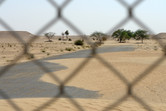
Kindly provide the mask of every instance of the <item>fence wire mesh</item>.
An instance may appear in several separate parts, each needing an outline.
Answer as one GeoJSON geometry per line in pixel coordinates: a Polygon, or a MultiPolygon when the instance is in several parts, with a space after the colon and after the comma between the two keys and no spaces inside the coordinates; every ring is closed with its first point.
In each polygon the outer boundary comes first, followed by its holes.
{"type": "MultiPolygon", "coordinates": [[[[78,66],[64,81],[60,80],[56,75],[50,71],[49,67],[45,66],[42,62],[37,60],[31,62],[36,65],[41,68],[40,69],[46,73],[55,81],[59,84],[59,93],[36,109],[33,110],[36,111],[40,111],[45,109],[50,105],[58,101],[59,97],[63,97],[65,96],[68,100],[69,102],[75,106],[77,110],[81,111],[85,111],[84,107],[83,107],[65,91],[65,85],[73,79],[89,62],[92,58],[96,59],[107,68],[117,76],[126,86],[128,91],[127,92],[124,96],[114,102],[114,103],[110,104],[103,109],[103,111],[113,110],[116,107],[123,103],[126,99],[130,97],[134,99],[135,101],[141,105],[148,111],[154,111],[154,109],[146,102],[133,92],[133,90],[138,83],[144,78],[148,75],[165,60],[166,55],[166,51],[164,53],[162,57],[161,57],[152,64],[147,69],[131,82],[127,80],[127,78],[115,68],[112,64],[108,62],[103,58],[99,55],[97,55],[97,51],[96,53],[97,47],[85,36],[81,36],[88,44],[92,46],[91,52],[89,56],[81,63],[78,66]]],[[[56,2],[56,0],[47,0],[55,9],[58,13],[57,16],[56,16],[43,27],[37,31],[36,35],[40,35],[41,34],[49,28],[57,23],[61,20],[64,23],[72,29],[75,33],[79,35],[83,35],[82,31],[72,23],[65,17],[63,16],[63,12],[68,5],[73,1],[71,0],[65,0],[63,4],[60,7],[56,2]]],[[[18,42],[23,44],[24,48],[21,54],[16,57],[11,63],[0,70],[0,77],[1,77],[16,64],[22,57],[27,56],[32,56],[29,52],[29,48],[30,44],[38,39],[38,36],[35,36],[27,42],[25,42],[19,34],[17,34],[11,26],[1,18],[0,17],[0,22],[1,26],[5,28],[7,30],[12,31],[14,32],[10,32],[13,36],[18,42]]],[[[124,0],[117,0],[121,5],[125,7],[128,12],[126,18],[125,18],[107,32],[110,36],[114,31],[123,26],[128,22],[132,20],[142,28],[149,31],[152,35],[154,32],[134,15],[134,9],[138,7],[145,0],[137,0],[131,5],[130,5],[124,0]]],[[[14,102],[10,97],[10,95],[7,95],[3,89],[0,89],[0,96],[7,101],[10,106],[16,111],[22,111],[21,107],[14,102]]],[[[161,41],[157,39],[155,40],[162,46],[163,50],[166,50],[165,47],[166,49],[165,44],[161,41]]],[[[0,6],[2,6],[5,1],[6,0],[0,0],[0,6]]]]}

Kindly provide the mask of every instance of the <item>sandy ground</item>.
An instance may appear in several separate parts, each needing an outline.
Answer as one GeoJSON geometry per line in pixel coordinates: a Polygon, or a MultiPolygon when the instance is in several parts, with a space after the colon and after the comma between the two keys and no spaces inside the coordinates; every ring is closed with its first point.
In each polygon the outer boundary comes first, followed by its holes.
{"type": "MultiPolygon", "coordinates": [[[[29,52],[30,56],[25,55],[21,54],[24,52],[25,46],[26,44],[23,44],[19,41],[13,37],[10,37],[8,33],[7,35],[9,36],[5,38],[4,36],[2,39],[1,37],[0,43],[0,65],[7,65],[9,64],[19,56],[21,56],[20,58],[18,62],[23,62],[28,61],[34,59],[39,59],[52,56],[58,55],[62,54],[76,51],[85,49],[89,49],[90,47],[89,45],[85,43],[84,46],[78,46],[74,45],[74,41],[78,39],[73,38],[73,40],[71,41],[59,41],[58,38],[52,38],[53,42],[45,42],[49,40],[48,39],[44,37],[38,37],[38,39],[34,41],[30,44],[27,44],[28,48],[28,54],[29,52]],[[24,55],[22,56],[20,55],[24,55]]],[[[25,37],[23,36],[22,38],[25,43],[30,41],[28,40],[31,40],[31,37],[25,37]]],[[[21,34],[24,35],[28,35],[26,34],[21,34]]],[[[0,32],[0,38],[1,36],[1,34],[0,32]]]]}
{"type": "MultiPolygon", "coordinates": [[[[48,101],[52,100],[52,96],[50,96],[55,89],[49,85],[56,86],[60,85],[56,81],[51,78],[48,73],[44,73],[38,77],[38,82],[43,85],[47,84],[52,89],[48,90],[37,90],[39,86],[34,84],[32,79],[28,79],[27,83],[26,78],[30,76],[23,73],[24,71],[19,75],[3,77],[0,80],[4,81],[6,86],[11,83],[4,80],[15,80],[19,81],[18,78],[20,78],[24,83],[24,79],[20,77],[24,75],[26,85],[31,82],[33,83],[28,85],[35,86],[33,91],[37,91],[38,95],[33,95],[29,97],[25,95],[21,95],[21,93],[19,97],[12,97],[11,99],[19,108],[24,111],[28,111],[35,110],[39,108],[43,109],[45,111],[75,111],[79,110],[94,111],[100,111],[105,109],[122,97],[127,93],[127,85],[124,84],[113,71],[104,64],[96,57],[90,58],[75,58],[53,59],[46,59],[43,61],[53,64],[57,64],[64,67],[63,69],[54,71],[53,72],[61,81],[65,80],[78,69],[80,68],[79,65],[88,60],[89,60],[73,78],[65,84],[66,88],[65,92],[69,95],[73,96],[70,98],[66,97],[56,98],[50,104],[45,107],[40,107],[48,101]],[[81,107],[80,109],[75,107],[72,100],[76,101],[81,107]],[[48,95],[39,95],[44,92],[48,95]]],[[[106,41],[103,46],[133,45],[136,49],[135,51],[125,52],[114,52],[98,54],[104,61],[108,63],[120,72],[130,83],[132,82],[156,61],[162,57],[163,53],[161,48],[156,41],[150,40],[145,40],[145,44],[140,44],[140,42],[131,40],[126,43],[120,44],[115,41],[106,41]]],[[[147,76],[142,79],[134,86],[133,91],[134,95],[140,98],[145,102],[155,111],[165,111],[166,107],[166,71],[165,69],[166,65],[166,61],[163,60],[162,63],[152,70],[147,76]]],[[[84,47],[76,46],[73,45],[73,42],[61,41],[55,41],[52,43],[41,42],[46,39],[40,39],[39,38],[40,42],[36,42],[30,46],[30,52],[38,59],[44,58],[48,58],[52,56],[84,49],[88,49],[88,45],[84,47]],[[69,47],[74,49],[70,51],[64,50],[69,47]]],[[[23,49],[21,44],[17,43],[8,43],[0,42],[0,53],[1,51],[0,60],[0,65],[4,66],[10,63],[18,55],[20,55],[23,49]]],[[[111,110],[113,111],[146,111],[140,103],[129,97],[123,102],[111,110]]],[[[14,111],[14,109],[7,99],[0,99],[0,109],[4,111],[14,111]]],[[[31,59],[24,57],[19,61],[19,64],[26,62],[30,62],[31,59]]],[[[16,89],[10,91],[17,92],[22,91],[22,89],[16,89]]],[[[3,91],[3,83],[1,83],[1,87],[3,91]]],[[[35,72],[31,74],[33,78],[33,74],[37,74],[35,72]]],[[[29,94],[34,92],[28,92],[29,94]]],[[[25,90],[27,87],[25,85],[25,90]]]]}

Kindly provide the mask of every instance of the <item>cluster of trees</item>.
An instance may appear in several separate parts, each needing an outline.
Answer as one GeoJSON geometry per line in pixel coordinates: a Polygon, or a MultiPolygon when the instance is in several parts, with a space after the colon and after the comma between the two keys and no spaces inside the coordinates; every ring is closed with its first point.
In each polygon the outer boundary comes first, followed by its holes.
{"type": "MultiPolygon", "coordinates": [[[[118,43],[123,43],[132,38],[136,40],[141,40],[143,44],[143,40],[146,39],[148,39],[149,36],[147,31],[146,30],[142,30],[140,29],[134,32],[130,30],[119,29],[117,30],[111,35],[112,37],[118,39],[116,40],[120,42],[118,43]]],[[[107,40],[107,39],[109,35],[106,34],[101,32],[95,32],[91,34],[90,37],[95,37],[96,39],[93,38],[93,40],[97,40],[101,43],[106,40],[107,40]]]]}
{"type": "Polygon", "coordinates": [[[64,40],[65,39],[65,35],[66,35],[66,39],[70,41],[72,40],[69,38],[69,31],[67,30],[64,32],[62,32],[62,38],[59,38],[59,40],[63,40],[62,39],[64,40]]]}
{"type": "MultiPolygon", "coordinates": [[[[49,32],[44,34],[45,36],[46,38],[47,36],[48,42],[52,42],[51,38],[52,39],[54,36],[55,38],[55,33],[53,32],[49,32]]],[[[69,31],[67,29],[64,34],[62,31],[62,38],[58,39],[61,40],[65,38],[65,34],[66,36],[66,38],[70,40],[71,40],[69,37],[69,31]]]]}
{"type": "Polygon", "coordinates": [[[146,39],[148,39],[149,36],[147,31],[145,30],[140,29],[134,32],[129,30],[119,29],[113,33],[112,36],[113,38],[117,38],[117,39],[120,43],[125,42],[126,39],[128,39],[128,40],[132,38],[136,40],[141,40],[143,44],[143,40],[146,39]]]}
{"type": "MultiPolygon", "coordinates": [[[[116,40],[120,42],[118,43],[123,43],[132,38],[136,40],[141,40],[143,44],[143,40],[146,39],[150,38],[149,37],[148,32],[145,30],[140,29],[134,32],[134,31],[122,29],[119,29],[117,30],[111,35],[112,37],[118,39],[116,40]]],[[[110,36],[106,34],[101,32],[95,32],[93,33],[89,36],[93,38],[93,40],[97,40],[100,44],[104,43],[102,42],[108,39],[107,38],[110,36]]],[[[47,32],[49,33],[45,33],[45,36],[48,38],[48,42],[52,42],[52,40],[51,40],[55,35],[55,33],[51,32],[47,32]]],[[[66,36],[66,38],[70,41],[72,40],[67,36],[69,35],[69,31],[67,29],[64,34],[63,32],[62,34],[62,38],[60,38],[60,40],[65,39],[65,34],[66,36]]]]}

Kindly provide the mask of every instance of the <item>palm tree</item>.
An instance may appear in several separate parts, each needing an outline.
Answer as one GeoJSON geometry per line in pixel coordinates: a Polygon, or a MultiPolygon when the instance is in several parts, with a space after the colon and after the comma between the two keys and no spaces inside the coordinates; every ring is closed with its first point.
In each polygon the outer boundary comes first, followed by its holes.
{"type": "Polygon", "coordinates": [[[68,39],[69,31],[67,30],[66,29],[65,34],[67,39],[68,39]]]}
{"type": "Polygon", "coordinates": [[[148,38],[149,36],[147,33],[147,31],[139,29],[140,30],[138,30],[134,33],[135,37],[136,40],[140,40],[140,38],[143,44],[143,40],[148,38]]]}

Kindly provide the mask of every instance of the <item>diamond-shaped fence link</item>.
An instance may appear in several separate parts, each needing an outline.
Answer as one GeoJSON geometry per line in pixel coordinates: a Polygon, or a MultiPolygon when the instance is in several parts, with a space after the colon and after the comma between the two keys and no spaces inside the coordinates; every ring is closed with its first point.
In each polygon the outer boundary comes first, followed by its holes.
{"type": "MultiPolygon", "coordinates": [[[[52,104],[58,101],[60,97],[66,97],[69,102],[75,106],[77,110],[81,111],[85,111],[84,107],[83,107],[65,91],[65,85],[73,79],[89,62],[92,58],[96,59],[112,72],[126,85],[127,89],[127,93],[122,97],[113,103],[107,106],[102,110],[104,111],[113,110],[114,108],[118,106],[125,101],[129,97],[133,98],[136,102],[143,106],[147,111],[154,111],[152,107],[133,92],[134,86],[137,84],[154,70],[165,60],[166,54],[165,54],[151,65],[147,69],[131,82],[129,82],[125,76],[121,73],[110,63],[105,60],[101,56],[97,55],[97,51],[96,53],[97,47],[85,36],[81,36],[88,44],[92,46],[91,52],[89,56],[81,63],[78,66],[64,81],[62,81],[53,73],[48,69],[50,68],[46,66],[39,61],[37,60],[31,61],[36,65],[41,68],[40,69],[46,73],[55,81],[59,84],[59,93],[43,104],[39,107],[33,110],[36,111],[40,111],[45,109],[52,104]]],[[[60,20],[72,29],[75,33],[79,35],[83,35],[82,31],[72,23],[66,18],[63,16],[63,12],[65,9],[65,7],[69,5],[72,0],[65,0],[63,4],[60,6],[57,4],[55,0],[48,0],[49,3],[54,7],[58,14],[50,21],[43,27],[37,31],[36,35],[40,35],[41,34],[49,28],[54,25],[60,20]]],[[[123,26],[130,20],[132,20],[142,28],[147,30],[152,34],[154,34],[154,32],[142,22],[137,18],[134,15],[134,9],[140,5],[144,0],[137,0],[131,5],[130,5],[124,0],[117,0],[118,2],[124,6],[128,10],[128,14],[126,18],[124,19],[106,33],[111,34],[114,32],[114,31],[123,26]]],[[[18,42],[23,44],[24,48],[24,49],[21,54],[16,57],[11,63],[0,70],[0,77],[1,77],[19,61],[22,57],[26,55],[30,55],[29,51],[29,47],[31,43],[38,39],[38,36],[35,36],[27,42],[23,41],[22,39],[20,35],[19,35],[15,32],[10,32],[13,36],[18,42]]],[[[19,105],[16,104],[10,97],[10,95],[7,95],[0,87],[0,96],[7,101],[10,106],[16,111],[22,111],[22,110],[19,105]]],[[[0,18],[0,25],[3,27],[7,30],[14,31],[9,24],[0,18]]],[[[0,5],[3,5],[4,0],[0,0],[0,5]]],[[[156,40],[163,46],[163,43],[157,39],[156,40]]],[[[165,48],[164,46],[163,49],[165,48]]]]}

